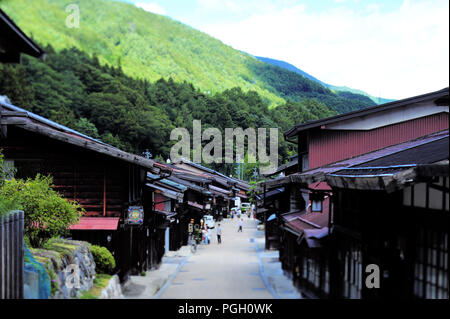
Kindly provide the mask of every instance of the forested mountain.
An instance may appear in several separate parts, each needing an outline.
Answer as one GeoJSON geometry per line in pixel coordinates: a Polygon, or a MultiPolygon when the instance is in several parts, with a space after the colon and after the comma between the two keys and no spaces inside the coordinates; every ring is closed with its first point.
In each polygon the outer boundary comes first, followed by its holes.
{"type": "MultiPolygon", "coordinates": [[[[77,0],[80,10],[80,28],[68,28],[65,23],[68,14],[64,8],[74,1],[60,0],[0,0],[0,7],[47,52],[46,60],[42,61],[24,56],[20,65],[0,65],[0,95],[7,95],[14,104],[125,150],[139,154],[148,149],[154,157],[163,161],[169,157],[170,148],[175,142],[169,140],[171,130],[176,127],[184,127],[191,131],[193,119],[201,120],[203,128],[214,127],[221,129],[240,127],[279,127],[279,164],[296,152],[294,144],[283,141],[282,133],[296,124],[374,105],[372,101],[361,95],[341,92],[337,93],[299,74],[260,61],[254,57],[234,49],[207,35],[166,17],[150,13],[123,2],[99,0],[77,0]]],[[[212,167],[227,174],[231,173],[232,165],[219,164],[212,167]]]]}
{"type": "MultiPolygon", "coordinates": [[[[12,103],[105,142],[138,154],[149,148],[155,158],[162,160],[168,159],[170,148],[174,142],[170,140],[170,131],[176,127],[185,127],[192,133],[192,121],[196,119],[201,120],[203,128],[218,127],[223,133],[225,128],[246,127],[280,127],[279,152],[280,163],[284,161],[295,151],[295,146],[284,141],[281,134],[295,124],[337,114],[324,104],[314,99],[305,99],[301,102],[286,102],[273,109],[269,109],[261,96],[255,91],[244,92],[241,88],[237,87],[213,94],[205,94],[188,82],[178,83],[171,79],[160,79],[153,83],[143,79],[135,79],[124,74],[121,68],[101,64],[96,56],[91,57],[86,53],[74,48],[56,52],[50,47],[46,47],[47,57],[45,62],[24,56],[21,65],[0,65],[0,94],[8,96],[12,103]]],[[[231,173],[231,165],[217,165],[216,168],[226,173],[231,173]]]]}
{"type": "Polygon", "coordinates": [[[101,63],[116,67],[120,65],[124,73],[134,78],[141,78],[153,82],[161,78],[171,78],[176,82],[187,81],[203,92],[212,94],[239,86],[243,91],[254,90],[261,96],[264,102],[272,107],[282,104],[289,99],[298,101],[305,98],[315,97],[340,113],[373,105],[371,101],[364,102],[361,98],[356,103],[350,98],[340,96],[295,73],[287,74],[284,69],[276,69],[252,56],[234,49],[203,33],[167,17],[147,12],[128,3],[110,0],[79,0],[75,2],[71,0],[0,0],[1,7],[18,25],[25,32],[38,42],[44,45],[50,44],[58,51],[65,48],[75,47],[91,55],[95,53],[101,63]],[[80,19],[79,28],[69,28],[66,24],[66,20],[72,11],[66,10],[69,4],[78,4],[80,19]],[[293,83],[284,83],[287,79],[293,83]]]}
{"type": "Polygon", "coordinates": [[[297,73],[307,78],[324,86],[327,86],[327,84],[323,82],[309,74],[291,64],[284,61],[274,59],[265,57],[256,56],[256,58],[263,62],[276,66],[283,68],[289,71],[297,73]]]}
{"type": "Polygon", "coordinates": [[[337,94],[345,97],[349,97],[353,96],[357,99],[360,99],[364,101],[368,101],[365,99],[361,99],[358,95],[369,97],[372,101],[378,104],[388,103],[393,101],[395,101],[391,99],[387,99],[379,97],[375,97],[363,91],[355,89],[350,88],[346,86],[337,86],[325,83],[307,73],[291,64],[286,62],[269,58],[256,56],[258,59],[263,62],[276,66],[280,67],[289,71],[294,72],[301,75],[330,89],[337,92],[337,94]],[[340,92],[349,92],[355,94],[355,95],[340,94],[340,92]]]}

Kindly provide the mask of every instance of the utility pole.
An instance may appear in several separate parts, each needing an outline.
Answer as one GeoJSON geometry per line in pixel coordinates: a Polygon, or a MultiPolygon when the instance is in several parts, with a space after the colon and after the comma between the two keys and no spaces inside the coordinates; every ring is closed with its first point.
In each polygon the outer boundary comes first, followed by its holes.
{"type": "Polygon", "coordinates": [[[253,177],[255,181],[257,180],[258,176],[258,168],[256,167],[254,167],[253,172],[253,177]]]}

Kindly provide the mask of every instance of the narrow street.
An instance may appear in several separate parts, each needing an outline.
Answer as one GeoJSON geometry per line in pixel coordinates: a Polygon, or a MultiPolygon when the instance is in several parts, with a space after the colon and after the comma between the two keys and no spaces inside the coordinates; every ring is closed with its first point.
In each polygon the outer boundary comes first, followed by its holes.
{"type": "Polygon", "coordinates": [[[190,298],[194,299],[201,298],[217,299],[222,298],[239,298],[246,299],[250,298],[263,299],[274,298],[266,286],[260,274],[255,238],[257,221],[244,216],[243,231],[238,233],[238,219],[226,219],[221,222],[222,230],[222,244],[217,244],[216,231],[212,229],[211,243],[207,245],[199,245],[197,250],[181,268],[176,275],[159,294],[159,298],[190,298]]]}
{"type": "Polygon", "coordinates": [[[202,244],[198,246],[197,252],[192,254],[189,246],[184,246],[179,251],[171,252],[164,257],[159,269],[147,272],[146,276],[134,276],[124,285],[123,290],[125,298],[130,299],[223,299],[231,298],[242,299],[270,299],[274,298],[289,299],[302,299],[301,295],[293,285],[291,280],[284,275],[278,257],[278,251],[264,251],[265,242],[263,230],[257,230],[258,221],[252,218],[243,217],[243,232],[238,232],[238,219],[226,219],[221,222],[222,230],[222,244],[217,244],[216,229],[212,230],[212,242],[208,245],[202,244]]]}

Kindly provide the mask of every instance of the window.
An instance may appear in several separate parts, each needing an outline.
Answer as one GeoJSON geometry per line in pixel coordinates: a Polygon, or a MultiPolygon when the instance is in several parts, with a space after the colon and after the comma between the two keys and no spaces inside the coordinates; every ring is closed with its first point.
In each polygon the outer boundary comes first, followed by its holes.
{"type": "Polygon", "coordinates": [[[425,208],[426,206],[426,190],[427,188],[425,183],[422,183],[414,185],[414,206],[416,207],[420,207],[425,208]]]}
{"type": "Polygon", "coordinates": [[[308,154],[305,154],[301,156],[302,164],[302,172],[308,170],[309,166],[309,161],[308,154]]]}
{"type": "Polygon", "coordinates": [[[345,298],[356,299],[361,298],[362,280],[362,257],[361,250],[357,244],[351,244],[350,250],[346,251],[344,257],[344,272],[343,285],[344,287],[343,294],[345,298]]]}
{"type": "Polygon", "coordinates": [[[421,229],[419,233],[416,248],[416,257],[414,275],[414,295],[419,298],[442,299],[447,299],[449,295],[448,272],[448,233],[432,231],[430,230],[421,229]]]}
{"type": "Polygon", "coordinates": [[[312,212],[322,212],[322,200],[312,200],[312,204],[311,208],[312,212]]]}
{"type": "Polygon", "coordinates": [[[449,179],[447,178],[440,177],[436,182],[427,184],[423,183],[416,184],[412,186],[406,187],[403,191],[403,205],[408,206],[412,206],[422,208],[427,208],[437,210],[442,210],[449,211],[449,198],[448,185],[449,179]]]}
{"type": "Polygon", "coordinates": [[[324,285],[323,289],[325,293],[329,294],[330,292],[330,276],[328,262],[325,267],[324,284],[324,285]]]}

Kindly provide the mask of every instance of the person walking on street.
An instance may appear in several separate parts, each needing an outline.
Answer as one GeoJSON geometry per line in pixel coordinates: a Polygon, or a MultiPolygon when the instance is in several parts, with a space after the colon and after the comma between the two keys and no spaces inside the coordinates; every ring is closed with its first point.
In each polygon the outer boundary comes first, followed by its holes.
{"type": "Polygon", "coordinates": [[[210,242],[210,232],[207,227],[205,227],[206,233],[205,232],[206,240],[206,244],[208,244],[209,246],[210,242]]]}
{"type": "Polygon", "coordinates": [[[218,244],[221,244],[221,240],[222,230],[220,224],[220,222],[217,227],[217,238],[218,244]]]}
{"type": "Polygon", "coordinates": [[[207,244],[207,230],[206,226],[202,228],[202,242],[205,244],[207,244]]]}
{"type": "Polygon", "coordinates": [[[238,232],[242,232],[243,219],[241,219],[240,218],[239,222],[238,226],[239,224],[238,232]]]}

